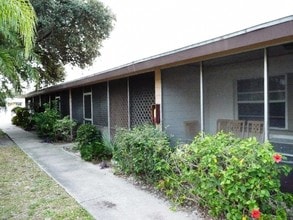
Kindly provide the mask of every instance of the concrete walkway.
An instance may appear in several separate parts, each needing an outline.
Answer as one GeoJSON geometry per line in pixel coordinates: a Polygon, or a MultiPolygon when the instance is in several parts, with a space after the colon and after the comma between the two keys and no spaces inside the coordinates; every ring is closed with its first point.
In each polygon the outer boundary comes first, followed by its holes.
{"type": "Polygon", "coordinates": [[[64,150],[62,145],[58,145],[43,143],[38,139],[36,135],[30,132],[27,132],[6,122],[1,121],[0,128],[9,135],[12,140],[25,152],[47,173],[54,179],[73,197],[87,210],[97,219],[102,220],[181,220],[202,219],[194,214],[185,213],[180,211],[174,212],[170,210],[171,205],[151,194],[136,187],[125,180],[114,175],[110,169],[100,169],[100,166],[83,161],[78,157],[64,150]]]}

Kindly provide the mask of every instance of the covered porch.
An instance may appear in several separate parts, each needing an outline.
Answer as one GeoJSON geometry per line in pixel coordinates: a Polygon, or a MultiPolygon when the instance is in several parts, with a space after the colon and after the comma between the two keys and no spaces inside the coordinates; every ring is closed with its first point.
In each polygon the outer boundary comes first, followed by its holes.
{"type": "Polygon", "coordinates": [[[231,55],[219,58],[211,59],[169,68],[161,70],[162,84],[162,126],[167,132],[175,137],[173,141],[190,141],[197,133],[202,132],[213,134],[221,130],[234,132],[237,136],[242,137],[255,136],[261,141],[269,140],[276,148],[280,152],[292,154],[293,150],[293,43],[289,44],[284,44],[231,55]]]}

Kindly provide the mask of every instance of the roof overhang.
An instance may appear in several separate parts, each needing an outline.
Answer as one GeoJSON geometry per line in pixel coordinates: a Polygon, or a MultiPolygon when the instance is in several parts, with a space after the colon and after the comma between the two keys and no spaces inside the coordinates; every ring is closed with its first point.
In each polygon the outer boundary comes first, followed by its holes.
{"type": "Polygon", "coordinates": [[[185,64],[198,62],[240,53],[287,43],[293,42],[293,15],[280,19],[259,25],[240,31],[199,43],[168,52],[143,59],[121,66],[72,81],[66,82],[27,94],[26,97],[30,97],[47,93],[55,92],[66,89],[89,85],[116,79],[153,71],[156,69],[162,69],[185,64]]]}

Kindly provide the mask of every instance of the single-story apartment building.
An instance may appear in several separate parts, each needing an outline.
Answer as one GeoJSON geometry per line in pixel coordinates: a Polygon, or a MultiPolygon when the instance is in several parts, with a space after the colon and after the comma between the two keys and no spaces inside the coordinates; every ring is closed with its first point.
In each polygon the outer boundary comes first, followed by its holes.
{"type": "Polygon", "coordinates": [[[103,133],[113,137],[117,128],[121,127],[128,128],[144,123],[154,123],[161,129],[165,130],[176,141],[190,141],[197,133],[202,132],[213,134],[222,129],[230,129],[242,137],[253,135],[259,135],[260,140],[270,140],[293,154],[293,126],[293,15],[283,18],[248,28],[244,30],[143,59],[121,66],[72,81],[63,83],[26,94],[26,106],[42,105],[53,100],[58,100],[60,112],[81,123],[90,123],[96,125],[103,133]]]}

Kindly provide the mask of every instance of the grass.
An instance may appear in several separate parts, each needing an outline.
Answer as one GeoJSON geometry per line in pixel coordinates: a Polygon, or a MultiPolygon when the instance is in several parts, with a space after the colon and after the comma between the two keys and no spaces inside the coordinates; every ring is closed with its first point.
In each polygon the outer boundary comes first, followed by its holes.
{"type": "MultiPolygon", "coordinates": [[[[16,146],[0,146],[0,209],[0,219],[95,219],[84,209],[61,187],[45,173],[25,154],[16,146]]],[[[0,129],[0,138],[3,138],[2,133],[0,129]]]]}

